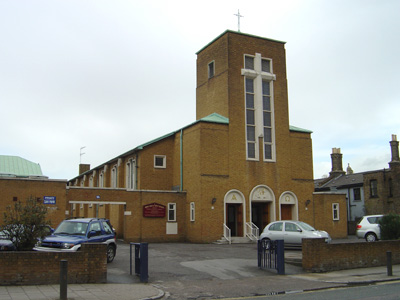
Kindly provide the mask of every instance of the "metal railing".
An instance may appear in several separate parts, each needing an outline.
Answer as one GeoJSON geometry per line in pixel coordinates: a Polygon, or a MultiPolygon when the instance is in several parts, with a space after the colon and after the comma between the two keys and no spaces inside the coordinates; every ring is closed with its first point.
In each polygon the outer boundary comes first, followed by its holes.
{"type": "Polygon", "coordinates": [[[230,245],[232,241],[231,234],[231,229],[227,226],[225,225],[227,224],[223,224],[223,230],[224,234],[223,235],[225,239],[229,242],[230,245]]]}
{"type": "Polygon", "coordinates": [[[246,236],[251,240],[258,240],[259,238],[259,229],[255,224],[251,222],[247,222],[246,225],[246,236]]]}
{"type": "Polygon", "coordinates": [[[262,239],[264,240],[258,240],[258,267],[262,269],[276,269],[279,275],[285,275],[285,269],[284,246],[284,240],[279,240],[273,241],[262,239]]]}

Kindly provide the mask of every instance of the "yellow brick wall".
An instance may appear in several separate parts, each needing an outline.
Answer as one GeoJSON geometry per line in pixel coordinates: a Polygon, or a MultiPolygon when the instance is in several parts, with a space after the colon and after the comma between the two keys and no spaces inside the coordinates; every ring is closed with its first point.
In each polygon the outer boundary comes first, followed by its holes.
{"type": "Polygon", "coordinates": [[[325,230],[330,234],[332,238],[347,238],[347,208],[346,195],[344,194],[314,193],[313,203],[309,204],[314,207],[314,222],[310,222],[316,229],[321,230],[325,230]],[[333,213],[332,204],[337,202],[339,205],[339,220],[333,220],[333,213]]]}
{"type": "MultiPolygon", "coordinates": [[[[145,242],[166,241],[173,242],[185,240],[186,230],[186,219],[185,215],[187,210],[186,203],[186,194],[169,191],[127,191],[123,189],[75,188],[68,188],[68,201],[80,201],[85,202],[94,201],[115,202],[126,203],[126,209],[124,205],[110,204],[106,204],[100,207],[98,217],[107,217],[117,232],[118,237],[123,238],[128,242],[145,242]],[[177,214],[176,221],[178,224],[178,234],[166,234],[168,203],[176,203],[177,214]],[[143,217],[143,206],[152,203],[157,203],[166,206],[166,217],[158,218],[143,217]],[[130,213],[124,216],[124,210],[130,213]]],[[[93,207],[88,209],[88,214],[80,217],[95,217],[95,204],[93,207]]],[[[83,206],[88,206],[88,203],[83,206]]]]}
{"type": "Polygon", "coordinates": [[[56,196],[56,204],[54,205],[50,204],[46,205],[48,210],[47,216],[54,228],[65,218],[65,211],[68,210],[66,203],[66,181],[60,180],[49,180],[27,179],[10,179],[2,178],[0,181],[0,212],[3,213],[7,206],[13,206],[15,202],[13,200],[15,196],[18,202],[19,201],[23,203],[30,197],[39,198],[41,203],[43,203],[43,196],[56,196]]]}

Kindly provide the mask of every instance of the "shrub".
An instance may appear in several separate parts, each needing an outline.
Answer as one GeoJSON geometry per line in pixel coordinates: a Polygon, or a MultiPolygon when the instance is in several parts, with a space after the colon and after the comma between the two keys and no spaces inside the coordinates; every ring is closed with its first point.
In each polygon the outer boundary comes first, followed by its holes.
{"type": "Polygon", "coordinates": [[[381,239],[384,240],[392,240],[399,239],[400,237],[400,215],[399,215],[392,213],[387,215],[383,216],[379,222],[381,234],[381,239]]]}
{"type": "Polygon", "coordinates": [[[48,231],[47,225],[51,222],[46,221],[47,211],[47,207],[38,202],[37,200],[30,196],[25,203],[17,202],[12,206],[7,206],[3,216],[3,225],[1,229],[9,240],[13,242],[18,251],[31,250],[35,245],[39,239],[44,237],[48,231]]]}

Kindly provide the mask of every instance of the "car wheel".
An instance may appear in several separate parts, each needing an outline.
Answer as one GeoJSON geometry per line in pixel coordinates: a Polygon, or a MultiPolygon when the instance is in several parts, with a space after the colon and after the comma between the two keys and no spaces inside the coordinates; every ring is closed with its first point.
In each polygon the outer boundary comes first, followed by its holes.
{"type": "Polygon", "coordinates": [[[112,245],[108,245],[107,250],[107,263],[109,263],[113,261],[115,256],[115,247],[112,245]]]}
{"type": "Polygon", "coordinates": [[[366,241],[369,242],[375,242],[377,240],[377,236],[373,233],[367,233],[365,237],[366,241]]]}

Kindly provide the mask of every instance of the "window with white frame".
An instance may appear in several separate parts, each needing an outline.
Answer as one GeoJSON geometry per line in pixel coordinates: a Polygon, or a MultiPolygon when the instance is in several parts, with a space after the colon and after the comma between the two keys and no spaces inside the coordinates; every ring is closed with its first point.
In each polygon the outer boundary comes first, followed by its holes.
{"type": "Polygon", "coordinates": [[[209,63],[208,66],[208,77],[209,79],[213,77],[214,77],[215,73],[215,62],[213,61],[209,63]]]}
{"type": "Polygon", "coordinates": [[[129,159],[126,165],[126,188],[129,189],[136,189],[136,162],[133,158],[129,159]]]}
{"type": "Polygon", "coordinates": [[[89,179],[89,187],[93,187],[93,183],[94,179],[93,176],[90,176],[89,179]]]}
{"type": "Polygon", "coordinates": [[[332,206],[332,210],[333,220],[339,220],[339,204],[337,203],[333,203],[332,206]]]}
{"type": "Polygon", "coordinates": [[[370,197],[375,198],[373,197],[378,197],[378,183],[376,179],[372,179],[371,181],[370,179],[370,197]]]}
{"type": "Polygon", "coordinates": [[[176,203],[168,203],[168,221],[176,221],[176,203]]]}
{"type": "Polygon", "coordinates": [[[166,168],[166,156],[164,155],[154,155],[154,168],[166,168]]]}
{"type": "Polygon", "coordinates": [[[254,93],[254,79],[250,78],[245,78],[246,102],[246,125],[247,147],[247,157],[250,159],[256,159],[256,142],[255,131],[256,127],[255,120],[255,116],[254,93]]]}
{"type": "Polygon", "coordinates": [[[117,179],[118,181],[117,170],[118,172],[117,164],[116,166],[115,164],[111,170],[111,187],[113,188],[117,188],[118,184],[117,179]]]}
{"type": "Polygon", "coordinates": [[[190,204],[190,221],[195,221],[195,204],[196,203],[192,202],[190,204]]]}
{"type": "Polygon", "coordinates": [[[262,138],[263,147],[263,157],[264,161],[275,161],[275,138],[274,127],[273,82],[276,78],[272,71],[272,60],[260,57],[262,56],[257,52],[255,56],[249,55],[244,55],[244,69],[242,69],[242,74],[245,78],[245,102],[246,114],[245,118],[246,126],[246,147],[247,159],[252,160],[259,160],[259,142],[258,138],[262,138]]]}
{"type": "Polygon", "coordinates": [[[102,188],[103,186],[104,188],[104,171],[101,171],[99,174],[99,178],[98,187],[102,188]]]}

